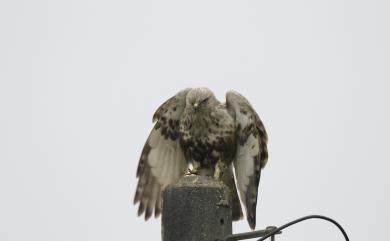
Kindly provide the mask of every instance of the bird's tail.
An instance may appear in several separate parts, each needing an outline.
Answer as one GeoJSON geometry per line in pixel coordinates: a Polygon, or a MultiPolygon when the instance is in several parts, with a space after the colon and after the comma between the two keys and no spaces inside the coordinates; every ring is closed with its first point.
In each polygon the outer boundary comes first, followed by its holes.
{"type": "Polygon", "coordinates": [[[232,219],[233,221],[237,221],[243,218],[243,213],[241,207],[240,201],[238,195],[236,186],[234,178],[232,165],[230,165],[225,171],[221,177],[221,179],[224,183],[227,187],[228,186],[232,196],[231,195],[232,207],[232,219]]]}

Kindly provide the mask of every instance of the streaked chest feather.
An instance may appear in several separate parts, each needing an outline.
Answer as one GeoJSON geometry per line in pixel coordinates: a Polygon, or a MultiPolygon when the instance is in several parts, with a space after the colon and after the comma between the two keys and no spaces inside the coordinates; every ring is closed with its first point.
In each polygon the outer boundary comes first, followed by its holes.
{"type": "Polygon", "coordinates": [[[192,152],[209,153],[216,152],[226,152],[227,149],[235,145],[235,128],[233,120],[227,111],[216,109],[208,113],[190,113],[182,117],[180,124],[181,141],[184,148],[192,152]]]}

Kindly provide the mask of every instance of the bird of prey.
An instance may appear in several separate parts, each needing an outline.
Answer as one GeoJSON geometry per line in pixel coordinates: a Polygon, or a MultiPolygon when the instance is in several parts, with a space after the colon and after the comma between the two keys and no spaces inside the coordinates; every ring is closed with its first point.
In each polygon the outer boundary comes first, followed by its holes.
{"type": "Polygon", "coordinates": [[[149,219],[154,212],[155,217],[159,216],[161,212],[162,197],[161,192],[168,185],[177,181],[187,173],[212,176],[222,181],[229,187],[232,194],[232,217],[234,221],[241,219],[243,215],[237,192],[237,188],[246,211],[246,215],[250,228],[254,230],[256,223],[256,208],[258,193],[258,188],[261,170],[266,165],[268,156],[267,145],[267,134],[262,122],[257,114],[246,98],[234,91],[226,92],[226,103],[221,103],[217,100],[212,91],[207,88],[189,88],[181,91],[166,101],[158,108],[153,117],[154,127],[151,132],[142,151],[137,170],[138,183],[134,200],[134,204],[139,203],[138,215],[145,213],[145,220],[149,219]],[[233,168],[235,172],[236,182],[234,181],[233,168]]]}

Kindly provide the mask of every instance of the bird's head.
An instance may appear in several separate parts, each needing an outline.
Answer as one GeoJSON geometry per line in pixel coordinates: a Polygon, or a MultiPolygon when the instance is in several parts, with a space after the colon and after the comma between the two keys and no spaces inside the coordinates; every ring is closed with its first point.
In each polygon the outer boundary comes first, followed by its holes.
{"type": "Polygon", "coordinates": [[[186,104],[189,108],[193,108],[194,110],[198,110],[206,108],[211,106],[217,102],[216,98],[211,90],[205,87],[201,87],[203,88],[195,88],[191,90],[190,91],[187,95],[186,100],[186,104]]]}

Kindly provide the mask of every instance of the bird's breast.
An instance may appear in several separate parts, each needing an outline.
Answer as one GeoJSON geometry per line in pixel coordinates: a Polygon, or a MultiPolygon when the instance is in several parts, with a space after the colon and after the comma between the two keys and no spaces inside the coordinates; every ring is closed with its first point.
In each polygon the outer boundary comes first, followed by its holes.
{"type": "Polygon", "coordinates": [[[193,159],[202,163],[212,163],[219,159],[224,159],[231,160],[235,152],[235,133],[232,121],[224,119],[217,118],[213,116],[207,116],[209,117],[193,118],[182,118],[180,127],[182,147],[189,156],[189,158],[193,159]]]}

